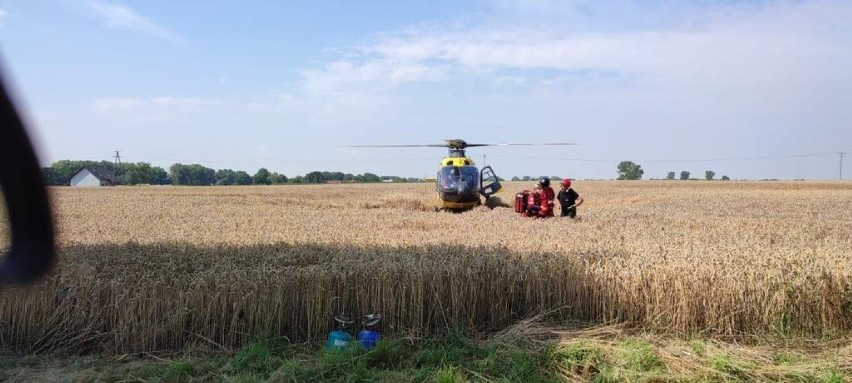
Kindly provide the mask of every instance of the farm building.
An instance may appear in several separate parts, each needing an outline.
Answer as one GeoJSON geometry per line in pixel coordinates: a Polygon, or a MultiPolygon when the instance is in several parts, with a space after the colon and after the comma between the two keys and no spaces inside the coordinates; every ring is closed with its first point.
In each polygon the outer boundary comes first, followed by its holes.
{"type": "Polygon", "coordinates": [[[70,186],[88,186],[92,187],[107,186],[112,186],[118,183],[112,172],[106,169],[97,167],[84,167],[77,171],[72,177],[70,181],[70,186]]]}

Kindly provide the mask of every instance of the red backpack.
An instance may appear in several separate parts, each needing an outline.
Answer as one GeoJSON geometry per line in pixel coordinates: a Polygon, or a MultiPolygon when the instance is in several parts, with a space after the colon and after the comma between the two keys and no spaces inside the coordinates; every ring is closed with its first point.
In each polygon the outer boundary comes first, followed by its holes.
{"type": "Polygon", "coordinates": [[[516,194],[515,198],[514,209],[516,213],[525,213],[527,208],[527,201],[530,191],[525,189],[524,191],[516,194]]]}

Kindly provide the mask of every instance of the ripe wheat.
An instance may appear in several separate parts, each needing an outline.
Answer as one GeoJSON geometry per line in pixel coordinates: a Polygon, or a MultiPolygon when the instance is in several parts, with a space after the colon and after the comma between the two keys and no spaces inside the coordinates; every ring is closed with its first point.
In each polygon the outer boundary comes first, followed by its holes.
{"type": "MultiPolygon", "coordinates": [[[[294,341],[321,340],[331,326],[331,298],[341,296],[350,314],[383,313],[383,331],[404,336],[421,336],[451,328],[479,331],[500,328],[527,316],[558,308],[555,320],[625,322],[651,330],[725,337],[772,333],[843,336],[852,331],[852,189],[851,183],[643,182],[579,182],[576,186],[587,201],[579,210],[581,219],[522,219],[509,208],[478,208],[463,214],[435,212],[431,184],[237,187],[149,187],[90,189],[52,188],[61,260],[52,274],[37,286],[0,289],[0,347],[37,352],[66,349],[122,353],[176,349],[197,343],[233,348],[255,335],[285,336],[294,341]]],[[[503,200],[529,185],[508,182],[503,200]]]]}

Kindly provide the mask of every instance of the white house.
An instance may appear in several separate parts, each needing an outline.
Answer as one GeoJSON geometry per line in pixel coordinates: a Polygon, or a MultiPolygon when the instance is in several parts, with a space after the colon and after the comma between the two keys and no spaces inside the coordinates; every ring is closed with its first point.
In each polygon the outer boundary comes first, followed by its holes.
{"type": "Polygon", "coordinates": [[[83,187],[88,186],[92,187],[107,186],[111,186],[116,184],[116,180],[112,173],[106,169],[94,167],[84,167],[77,171],[72,177],[70,181],[70,186],[81,186],[83,187]]]}

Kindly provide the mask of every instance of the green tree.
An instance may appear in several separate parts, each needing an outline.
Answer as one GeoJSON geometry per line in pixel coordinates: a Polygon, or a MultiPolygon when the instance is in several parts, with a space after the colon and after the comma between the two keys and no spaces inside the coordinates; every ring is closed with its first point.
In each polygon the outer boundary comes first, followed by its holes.
{"type": "Polygon", "coordinates": [[[706,172],[705,170],[705,179],[708,180],[713,180],[715,176],[715,172],[711,170],[707,170],[706,172]]]}
{"type": "Polygon", "coordinates": [[[216,181],[216,173],[214,169],[208,168],[198,164],[184,165],[185,164],[176,163],[171,166],[169,172],[169,176],[174,185],[185,185],[204,186],[213,185],[216,181]]]}
{"type": "Polygon", "coordinates": [[[236,171],[234,175],[236,184],[239,185],[251,185],[253,181],[252,177],[246,172],[241,170],[240,171],[236,171]]]}
{"type": "Polygon", "coordinates": [[[171,183],[166,170],[160,167],[152,167],[152,184],[162,185],[166,185],[171,183]]]}
{"type": "Polygon", "coordinates": [[[215,176],[216,179],[215,184],[218,185],[236,185],[236,175],[234,171],[230,169],[221,169],[216,171],[215,176]]]}
{"type": "Polygon", "coordinates": [[[666,180],[674,180],[676,175],[677,174],[673,171],[667,173],[666,180]]]}
{"type": "Polygon", "coordinates": [[[723,181],[729,181],[730,179],[727,175],[723,175],[721,179],[723,181]]]}
{"type": "Polygon", "coordinates": [[[288,182],[288,178],[285,175],[277,173],[278,172],[273,172],[270,176],[269,178],[271,183],[274,184],[285,184],[288,182]]]}
{"type": "Polygon", "coordinates": [[[637,180],[641,179],[644,173],[640,165],[636,164],[631,161],[623,161],[618,164],[618,180],[637,180]]]}
{"type": "Polygon", "coordinates": [[[314,171],[305,175],[303,181],[306,183],[315,183],[313,184],[321,183],[325,183],[326,179],[321,171],[314,171]]]}
{"type": "Polygon", "coordinates": [[[123,164],[123,176],[121,180],[123,184],[129,185],[148,184],[162,184],[162,177],[165,172],[162,168],[157,167],[153,167],[148,163],[140,162],[138,163],[133,163],[123,164]]]}
{"type": "Polygon", "coordinates": [[[529,176],[523,176],[522,179],[522,181],[530,181],[531,179],[531,177],[529,176]]]}
{"type": "Polygon", "coordinates": [[[362,177],[363,177],[363,182],[372,183],[381,182],[381,178],[377,175],[372,173],[364,173],[362,177]]]}
{"type": "Polygon", "coordinates": [[[688,180],[690,176],[690,172],[685,170],[680,172],[680,180],[688,180]]]}
{"type": "Polygon", "coordinates": [[[43,167],[42,172],[43,180],[46,185],[61,185],[58,180],[57,181],[58,176],[54,170],[50,167],[43,167]]]}
{"type": "Polygon", "coordinates": [[[260,168],[252,178],[254,184],[259,185],[267,185],[271,184],[270,177],[270,172],[265,168],[260,168]]]}

